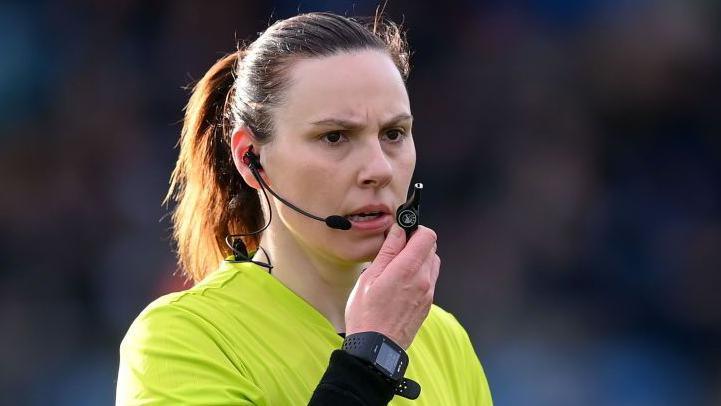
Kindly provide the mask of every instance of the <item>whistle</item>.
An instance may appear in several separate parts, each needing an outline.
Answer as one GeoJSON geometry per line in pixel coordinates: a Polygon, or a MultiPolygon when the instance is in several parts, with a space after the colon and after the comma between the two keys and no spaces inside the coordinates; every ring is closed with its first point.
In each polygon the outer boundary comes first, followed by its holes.
{"type": "Polygon", "coordinates": [[[408,200],[397,209],[396,216],[396,221],[400,227],[404,229],[406,233],[406,237],[410,238],[412,232],[416,230],[418,226],[420,218],[420,212],[419,212],[421,193],[423,187],[423,183],[416,183],[408,200]]]}

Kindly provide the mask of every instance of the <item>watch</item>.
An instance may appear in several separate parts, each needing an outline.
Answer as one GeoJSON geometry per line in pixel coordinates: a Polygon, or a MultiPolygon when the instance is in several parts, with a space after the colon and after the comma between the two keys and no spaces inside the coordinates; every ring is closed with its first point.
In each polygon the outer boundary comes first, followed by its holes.
{"type": "Polygon", "coordinates": [[[404,376],[409,360],[408,356],[402,348],[385,335],[377,332],[361,332],[346,336],[343,342],[342,350],[364,361],[375,370],[395,385],[395,394],[411,399],[416,399],[420,393],[420,384],[404,376]]]}

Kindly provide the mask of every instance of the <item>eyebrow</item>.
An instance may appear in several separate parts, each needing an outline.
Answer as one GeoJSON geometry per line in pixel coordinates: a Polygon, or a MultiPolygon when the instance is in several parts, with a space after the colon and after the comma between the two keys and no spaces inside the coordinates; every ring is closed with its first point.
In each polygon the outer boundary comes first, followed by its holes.
{"type": "MultiPolygon", "coordinates": [[[[312,122],[311,124],[319,126],[336,126],[341,127],[345,129],[354,129],[362,127],[362,123],[350,120],[341,119],[333,118],[330,118],[312,122]]],[[[403,113],[394,117],[383,124],[382,127],[387,127],[398,122],[406,120],[411,120],[414,118],[409,114],[403,113]]]]}

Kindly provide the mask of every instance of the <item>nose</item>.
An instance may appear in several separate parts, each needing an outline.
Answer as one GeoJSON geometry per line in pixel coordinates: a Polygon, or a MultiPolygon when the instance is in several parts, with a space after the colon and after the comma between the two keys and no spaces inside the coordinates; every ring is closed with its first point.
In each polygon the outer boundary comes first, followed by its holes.
{"type": "Polygon", "coordinates": [[[358,183],[363,187],[368,187],[381,188],[389,184],[393,175],[393,167],[390,158],[383,149],[380,141],[377,139],[368,143],[363,149],[362,160],[358,177],[358,183]]]}

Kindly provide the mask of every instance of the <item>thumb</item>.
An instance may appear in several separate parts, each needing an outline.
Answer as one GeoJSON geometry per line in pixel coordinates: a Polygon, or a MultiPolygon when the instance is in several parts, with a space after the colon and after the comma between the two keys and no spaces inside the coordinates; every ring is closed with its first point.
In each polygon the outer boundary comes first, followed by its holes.
{"type": "Polygon", "coordinates": [[[406,244],[406,238],[404,230],[401,227],[394,223],[391,227],[379,252],[369,268],[369,271],[376,273],[376,272],[381,273],[389,263],[399,254],[406,244]]]}

